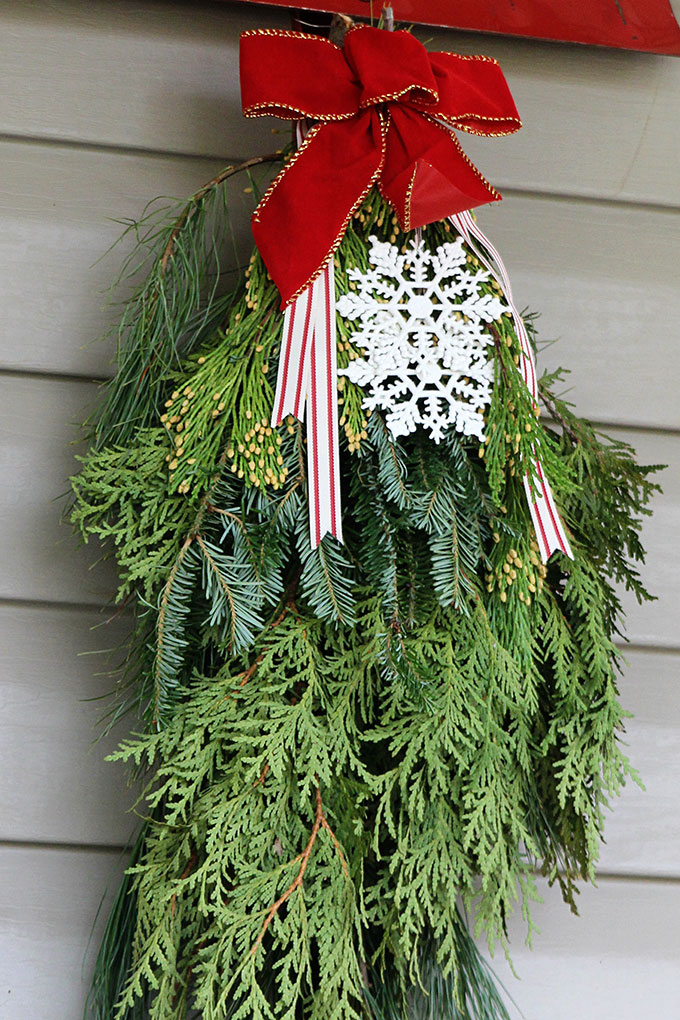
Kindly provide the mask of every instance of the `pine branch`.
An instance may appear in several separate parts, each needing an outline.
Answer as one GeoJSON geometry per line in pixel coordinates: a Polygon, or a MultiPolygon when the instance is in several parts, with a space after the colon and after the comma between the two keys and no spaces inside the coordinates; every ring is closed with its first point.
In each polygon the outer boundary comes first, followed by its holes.
{"type": "Polygon", "coordinates": [[[234,167],[228,167],[219,173],[193,195],[172,227],[170,234],[161,256],[160,263],[161,275],[166,272],[170,260],[174,257],[178,238],[192,216],[196,215],[200,202],[212,191],[227,181],[230,177],[249,170],[254,167],[262,164],[282,161],[281,152],[253,157],[234,167]]]}
{"type": "Polygon", "coordinates": [[[137,242],[135,250],[125,261],[119,284],[145,267],[148,276],[125,307],[117,332],[118,371],[114,380],[107,385],[107,398],[92,427],[95,445],[99,450],[110,444],[130,442],[138,428],[149,426],[158,415],[162,385],[172,367],[177,365],[180,349],[186,354],[220,322],[233,300],[231,292],[220,297],[219,288],[223,272],[216,236],[230,231],[228,207],[218,204],[224,183],[236,174],[250,171],[253,167],[283,161],[280,152],[249,159],[239,166],[227,168],[195,193],[178,216],[158,224],[159,214],[150,214],[127,228],[123,238],[132,230],[137,242]]]}

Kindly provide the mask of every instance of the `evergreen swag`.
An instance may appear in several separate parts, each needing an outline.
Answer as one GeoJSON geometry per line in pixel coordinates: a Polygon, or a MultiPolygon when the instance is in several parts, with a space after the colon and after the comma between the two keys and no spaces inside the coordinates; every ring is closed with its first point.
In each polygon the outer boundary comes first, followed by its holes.
{"type": "MultiPolygon", "coordinates": [[[[516,367],[520,351],[509,314],[495,326],[495,384],[483,447],[451,432],[437,446],[419,432],[395,442],[379,412],[364,416],[359,389],[341,380],[345,546],[328,537],[312,552],[308,534],[303,427],[291,419],[277,430],[269,427],[281,326],[277,294],[257,254],[232,288],[223,269],[227,177],[278,156],[231,168],[196,194],[173,224],[152,217],[133,225],[147,276],[121,317],[118,372],[90,429],[91,446],[73,483],[72,519],[85,539],[102,539],[119,566],[119,600],[134,611],[134,631],[109,718],[133,709],[142,729],[114,754],[146,782],[139,809],[143,824],[100,951],[88,1007],[98,1020],[223,1020],[503,1020],[508,1013],[467,927],[506,948],[506,918],[518,904],[528,923],[537,870],[558,884],[573,910],[576,880],[592,880],[607,802],[633,773],[618,741],[626,715],[617,698],[619,603],[613,581],[648,599],[633,563],[644,558],[637,534],[655,485],[624,444],[602,437],[555,395],[561,372],[540,381],[545,418],[537,419],[516,367]],[[520,462],[534,444],[555,487],[576,556],[540,563],[521,483],[520,462]]],[[[367,237],[406,243],[389,209],[374,192],[353,219],[336,258],[336,287],[348,288],[347,268],[366,267],[367,237]]],[[[338,320],[340,366],[356,356],[350,323],[338,320]]],[[[423,232],[432,248],[453,236],[443,222],[423,232]]]]}

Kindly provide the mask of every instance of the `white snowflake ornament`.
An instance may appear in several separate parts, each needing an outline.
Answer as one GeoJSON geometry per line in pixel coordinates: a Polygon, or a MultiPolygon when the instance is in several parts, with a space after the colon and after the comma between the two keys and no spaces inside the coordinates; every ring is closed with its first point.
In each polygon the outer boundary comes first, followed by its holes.
{"type": "Polygon", "coordinates": [[[482,270],[471,273],[466,264],[466,254],[461,237],[432,251],[420,240],[415,240],[404,254],[396,246],[371,236],[369,251],[370,270],[349,269],[348,277],[357,284],[356,289],[340,297],[336,307],[341,316],[358,324],[351,341],[365,352],[340,372],[364,390],[363,406],[367,409],[380,408],[386,412],[386,424],[395,437],[407,435],[422,425],[437,444],[450,426],[465,435],[484,439],[484,410],[490,400],[494,366],[486,349],[494,340],[484,328],[508,309],[499,298],[480,292],[480,285],[490,279],[490,274],[482,270]]]}

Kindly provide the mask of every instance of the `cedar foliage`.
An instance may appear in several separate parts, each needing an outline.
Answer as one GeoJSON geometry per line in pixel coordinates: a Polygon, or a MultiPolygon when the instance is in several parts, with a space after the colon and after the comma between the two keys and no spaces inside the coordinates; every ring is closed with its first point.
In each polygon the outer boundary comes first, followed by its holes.
{"type": "MultiPolygon", "coordinates": [[[[217,283],[179,288],[160,271],[194,243],[196,220],[185,210],[179,224],[158,232],[152,273],[135,300],[136,316],[149,293],[182,300],[184,331],[168,333],[160,362],[153,357],[159,326],[125,318],[128,340],[73,488],[72,520],[85,540],[99,538],[120,567],[119,599],[134,608],[135,627],[112,712],[135,711],[138,731],[113,755],[144,779],[139,811],[146,820],[102,944],[88,1006],[96,1020],[359,1020],[504,1020],[508,1014],[470,931],[507,950],[506,920],[515,908],[529,920],[537,870],[558,882],[572,909],[578,880],[592,880],[607,806],[633,772],[620,746],[625,717],[617,693],[621,609],[614,582],[648,599],[638,573],[640,524],[656,486],[627,446],[601,436],[554,393],[561,374],[540,381],[546,420],[538,419],[516,367],[520,349],[508,314],[494,326],[495,385],[483,447],[451,432],[438,447],[420,433],[395,441],[378,412],[364,418],[360,391],[345,379],[340,386],[345,546],[328,537],[312,551],[308,535],[304,428],[291,419],[276,430],[268,425],[280,338],[276,292],[256,254],[236,290],[220,298],[217,283]],[[557,493],[576,557],[540,564],[521,481],[530,450],[537,450],[557,493]],[[133,367],[145,380],[138,407],[132,395],[133,367]]],[[[338,289],[348,287],[348,267],[365,265],[367,236],[406,244],[391,213],[374,192],[354,218],[336,258],[338,289]]],[[[356,356],[350,323],[339,321],[339,363],[356,356]]],[[[447,237],[449,226],[437,223],[424,232],[433,247],[447,237]]]]}

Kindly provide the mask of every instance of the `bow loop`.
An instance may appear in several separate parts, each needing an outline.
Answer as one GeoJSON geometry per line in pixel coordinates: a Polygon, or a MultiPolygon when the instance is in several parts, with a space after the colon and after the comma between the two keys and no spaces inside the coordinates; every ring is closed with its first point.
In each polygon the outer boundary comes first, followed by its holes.
{"type": "Polygon", "coordinates": [[[457,129],[485,136],[505,135],[515,132],[521,127],[521,121],[506,81],[496,61],[492,58],[480,55],[470,56],[444,52],[430,53],[430,62],[439,96],[437,107],[426,112],[445,121],[457,129]]]}
{"type": "Polygon", "coordinates": [[[240,48],[240,72],[242,107],[245,117],[274,116],[285,119],[339,120],[353,118],[358,112],[361,89],[341,49],[327,39],[295,32],[256,30],[242,33],[240,48]]]}
{"type": "Polygon", "coordinates": [[[387,32],[376,28],[365,27],[349,31],[345,38],[345,58],[361,86],[360,107],[364,108],[384,103],[409,102],[419,106],[435,106],[439,99],[436,81],[430,65],[428,53],[413,35],[405,31],[387,32]]]}

